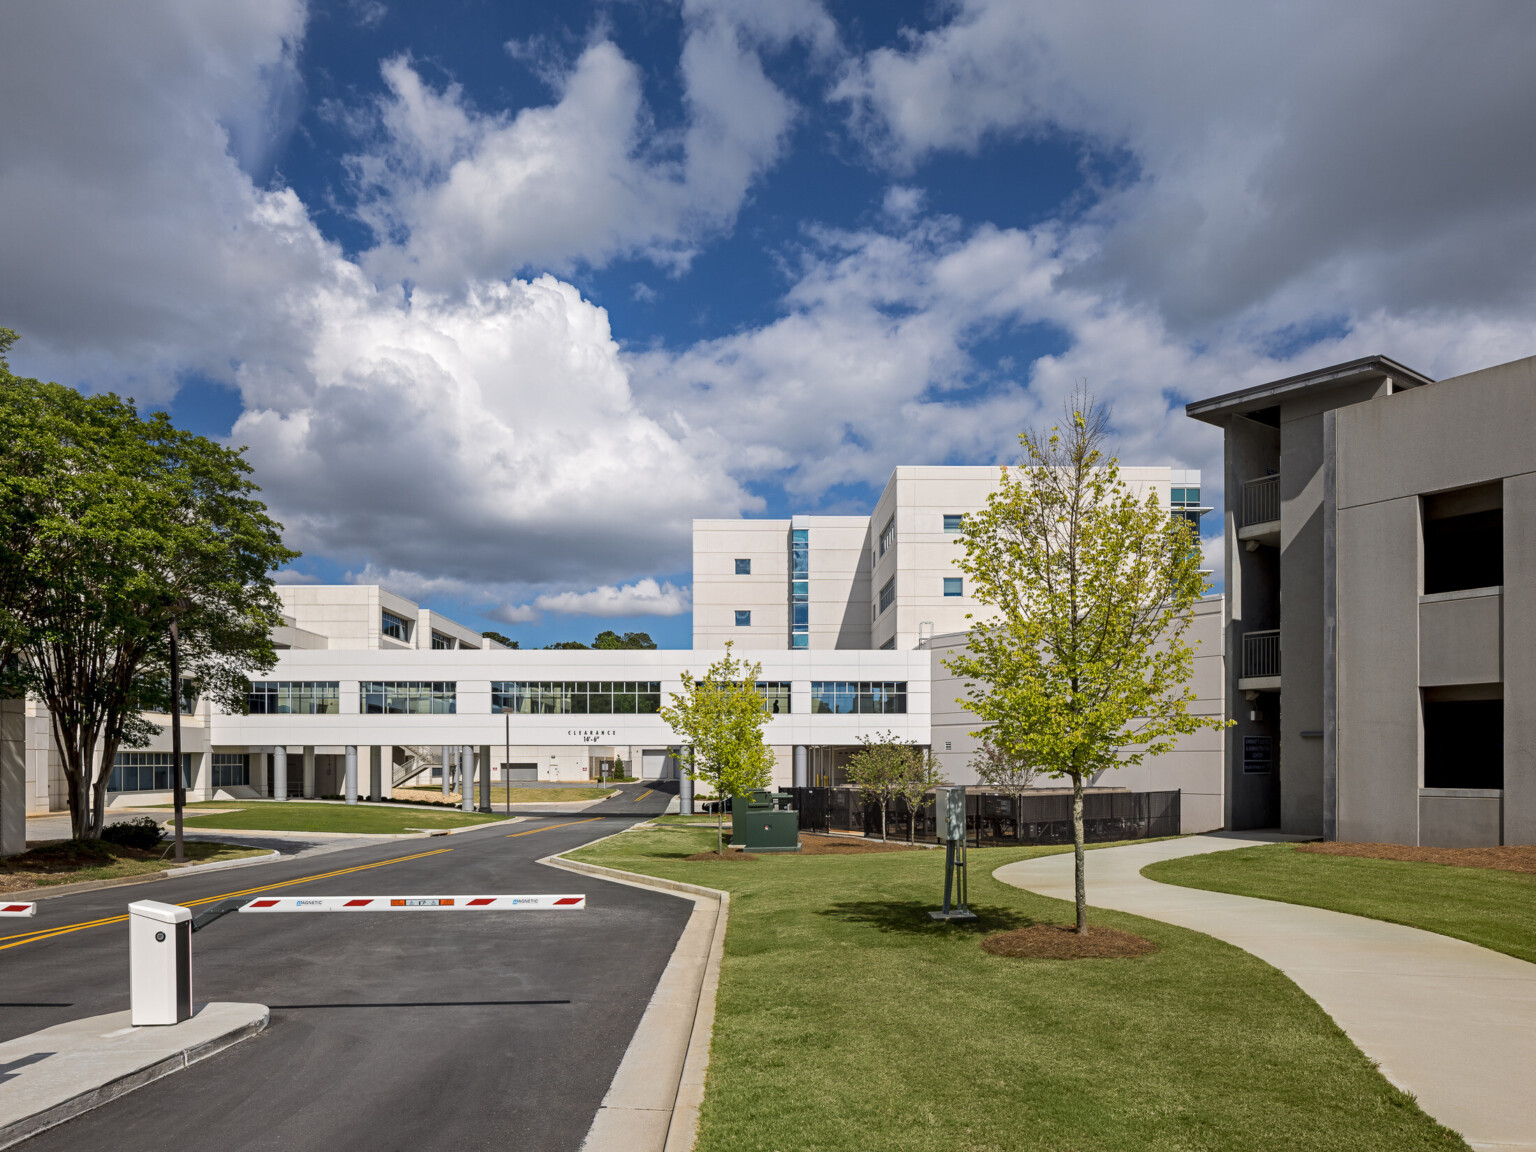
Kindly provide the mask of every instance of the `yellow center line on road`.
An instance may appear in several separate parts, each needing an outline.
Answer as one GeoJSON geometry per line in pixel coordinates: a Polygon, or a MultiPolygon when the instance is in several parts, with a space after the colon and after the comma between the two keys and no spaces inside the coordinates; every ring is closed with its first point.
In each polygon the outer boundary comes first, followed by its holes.
{"type": "Polygon", "coordinates": [[[554,825],[545,826],[511,834],[507,834],[507,838],[526,835],[549,830],[593,822],[603,819],[599,817],[554,825]]]}
{"type": "MultiPolygon", "coordinates": [[[[215,901],[295,886],[318,880],[375,868],[391,864],[424,858],[453,851],[450,847],[434,850],[267,885],[240,890],[184,902],[180,906],[189,908],[215,901]]],[[[91,927],[126,922],[127,914],[0,938],[0,951],[91,927]]]]}
{"type": "Polygon", "coordinates": [[[648,789],[634,798],[632,802],[637,802],[652,794],[654,790],[648,789]]]}

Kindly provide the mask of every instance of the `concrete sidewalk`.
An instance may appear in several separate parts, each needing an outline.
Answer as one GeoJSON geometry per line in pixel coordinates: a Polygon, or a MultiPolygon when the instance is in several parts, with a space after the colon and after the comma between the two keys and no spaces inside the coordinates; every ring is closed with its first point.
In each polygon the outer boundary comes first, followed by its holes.
{"type": "Polygon", "coordinates": [[[262,1030],[268,1022],[268,1008],[259,1004],[211,1003],[200,1006],[190,1020],[171,1026],[132,1028],[127,1011],[80,1019],[0,1043],[0,1148],[5,1148],[216,1053],[262,1030]]]}
{"type": "MultiPolygon", "coordinates": [[[[1422,1109],[1484,1152],[1536,1149],[1536,1094],[1530,1090],[1536,1063],[1536,965],[1435,933],[1315,908],[1162,884],[1141,877],[1140,868],[1159,860],[1250,846],[1264,841],[1217,835],[1092,850],[1086,854],[1088,899],[1093,906],[1127,912],[1202,932],[1240,947],[1281,970],[1319,1004],[1396,1086],[1415,1095],[1422,1109]]],[[[1050,897],[1073,900],[1073,858],[1070,853],[1007,864],[993,874],[1001,881],[1050,897]]]]}

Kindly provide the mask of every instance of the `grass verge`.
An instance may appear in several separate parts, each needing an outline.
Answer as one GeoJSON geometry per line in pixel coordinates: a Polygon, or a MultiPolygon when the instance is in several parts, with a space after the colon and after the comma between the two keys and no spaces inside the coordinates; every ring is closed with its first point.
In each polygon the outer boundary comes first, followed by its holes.
{"type": "Polygon", "coordinates": [[[1450,936],[1536,963],[1536,875],[1489,869],[1304,852],[1289,844],[1273,844],[1198,855],[1155,863],[1142,870],[1148,878],[1167,883],[1329,909],[1411,926],[1450,936]]]}
{"type": "MultiPolygon", "coordinates": [[[[152,851],[129,848],[102,841],[81,841],[69,840],[44,844],[17,855],[0,859],[0,891],[16,891],[77,882],[114,879],[158,872],[179,865],[170,857],[175,849],[168,843],[152,851]]],[[[267,849],[249,848],[211,842],[185,841],[186,864],[205,863],[267,854],[267,849]]]]}
{"type": "Polygon", "coordinates": [[[422,829],[448,829],[504,820],[506,815],[439,811],[417,807],[394,808],[357,805],[265,802],[246,804],[236,801],[216,801],[188,805],[186,810],[209,808],[221,810],[205,816],[189,816],[184,819],[184,827],[250,830],[339,832],[362,834],[395,834],[422,829]]]}
{"type": "Polygon", "coordinates": [[[682,858],[712,847],[713,832],[670,829],[633,831],[570,854],[595,863],[726,889],[733,894],[698,1152],[826,1152],[864,1149],[1113,1152],[1262,1149],[1371,1150],[1466,1149],[1459,1137],[1436,1124],[1383,1078],[1315,1003],[1275,969],[1213,938],[1138,917],[1095,911],[1094,922],[1145,936],[1159,950],[1135,959],[1051,961],[988,955],[979,942],[993,932],[1070,919],[1070,905],[1001,884],[990,875],[1001,864],[1061,848],[982,848],[969,852],[975,925],[936,925],[925,917],[941,895],[942,858],[918,851],[836,856],[764,856],[749,868],[682,858]]]}

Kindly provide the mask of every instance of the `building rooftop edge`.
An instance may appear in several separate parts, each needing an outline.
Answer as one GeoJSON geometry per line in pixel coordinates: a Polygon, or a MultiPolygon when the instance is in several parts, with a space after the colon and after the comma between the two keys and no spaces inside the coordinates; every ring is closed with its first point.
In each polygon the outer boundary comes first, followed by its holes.
{"type": "Polygon", "coordinates": [[[1407,387],[1416,387],[1437,382],[1432,378],[1424,375],[1383,355],[1374,355],[1204,399],[1186,403],[1186,414],[1192,418],[1213,422],[1211,418],[1244,408],[1259,406],[1260,401],[1271,401],[1285,395],[1323,386],[1334,387],[1351,380],[1373,375],[1388,375],[1401,380],[1407,387]]]}

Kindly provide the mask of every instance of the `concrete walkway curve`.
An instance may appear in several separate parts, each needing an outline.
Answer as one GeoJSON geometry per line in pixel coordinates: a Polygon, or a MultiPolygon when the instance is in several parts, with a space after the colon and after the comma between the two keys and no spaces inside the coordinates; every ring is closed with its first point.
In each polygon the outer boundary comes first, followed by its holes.
{"type": "MultiPolygon", "coordinates": [[[[1267,842],[1223,834],[1091,850],[1086,855],[1088,897],[1093,906],[1131,913],[1205,933],[1244,949],[1279,969],[1314,999],[1396,1086],[1415,1095],[1424,1111],[1458,1132],[1479,1152],[1536,1152],[1536,1093],[1530,1089],[1536,1066],[1536,965],[1436,933],[1326,910],[1157,883],[1140,875],[1141,868],[1156,861],[1267,842]]],[[[1003,882],[1050,897],[1073,900],[1073,856],[1069,853],[1008,864],[993,873],[1003,882]]]]}

